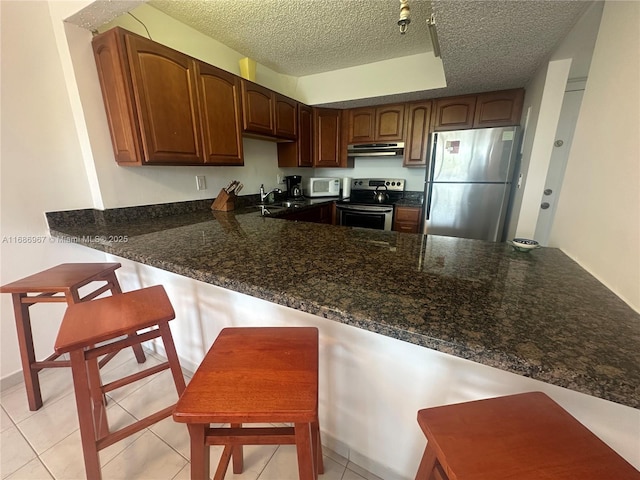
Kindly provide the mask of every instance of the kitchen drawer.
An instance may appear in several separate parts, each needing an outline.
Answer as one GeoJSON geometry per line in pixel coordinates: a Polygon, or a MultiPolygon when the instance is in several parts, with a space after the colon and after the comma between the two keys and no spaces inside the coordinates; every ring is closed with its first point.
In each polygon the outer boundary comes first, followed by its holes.
{"type": "Polygon", "coordinates": [[[406,233],[418,233],[420,228],[422,207],[398,206],[395,209],[394,215],[393,230],[406,233]]]}
{"type": "Polygon", "coordinates": [[[420,217],[421,207],[396,207],[395,217],[397,221],[408,222],[420,222],[420,217]]]}

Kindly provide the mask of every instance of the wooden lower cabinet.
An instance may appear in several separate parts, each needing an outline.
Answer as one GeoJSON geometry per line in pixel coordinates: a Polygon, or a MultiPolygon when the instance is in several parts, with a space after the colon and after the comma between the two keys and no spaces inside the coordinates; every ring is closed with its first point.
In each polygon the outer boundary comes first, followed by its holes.
{"type": "Polygon", "coordinates": [[[288,220],[302,221],[306,222],[326,224],[333,224],[333,203],[330,203],[311,208],[306,208],[303,210],[282,215],[281,218],[284,218],[288,220]]]}
{"type": "Polygon", "coordinates": [[[405,206],[396,206],[394,214],[393,230],[405,233],[419,233],[420,229],[422,209],[421,207],[405,206]]]}

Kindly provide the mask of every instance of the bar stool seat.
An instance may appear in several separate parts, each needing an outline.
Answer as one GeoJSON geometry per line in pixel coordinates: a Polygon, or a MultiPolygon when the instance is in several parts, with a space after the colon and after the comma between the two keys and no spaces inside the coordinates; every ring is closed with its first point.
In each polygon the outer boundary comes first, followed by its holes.
{"type": "Polygon", "coordinates": [[[168,369],[171,370],[178,396],[185,390],[185,384],[168,322],[176,317],[173,308],[162,286],[154,286],[88,302],[70,305],[65,314],[55,344],[55,350],[58,355],[69,352],[87,479],[101,479],[99,451],[171,415],[174,404],[118,430],[111,433],[103,398],[106,393],[168,369]],[[97,358],[158,337],[162,340],[167,358],[165,362],[106,384],[102,385],[97,358]]]}
{"type": "MultiPolygon", "coordinates": [[[[33,335],[29,307],[39,303],[65,302],[70,305],[91,300],[106,292],[117,294],[122,292],[115,273],[116,269],[120,268],[121,263],[69,263],[56,266],[5,285],[0,288],[0,293],[12,293],[14,312],[24,380],[30,410],[34,411],[42,407],[42,397],[38,373],[44,368],[70,367],[70,361],[56,359],[61,355],[54,353],[42,361],[37,361],[33,341],[33,335]],[[80,289],[95,282],[104,283],[82,297],[79,291],[80,289]]],[[[133,347],[137,362],[142,363],[146,360],[141,346],[137,345],[133,347]]],[[[112,357],[108,356],[100,360],[100,366],[106,364],[112,357]]]]}
{"type": "Polygon", "coordinates": [[[640,473],[631,465],[544,393],[539,391],[425,409],[418,411],[418,422],[428,442],[415,480],[447,479],[484,480],[516,479],[521,480],[592,480],[615,479],[635,480],[640,479],[640,473]]]}
{"type": "Polygon", "coordinates": [[[231,458],[233,458],[233,473],[240,474],[243,468],[242,445],[295,444],[297,449],[299,479],[304,480],[316,479],[318,474],[323,472],[323,464],[318,417],[318,329],[306,327],[249,327],[223,329],[206,355],[177,404],[173,416],[176,422],[186,423],[189,428],[191,444],[191,479],[209,479],[209,445],[224,445],[222,457],[214,476],[215,480],[223,480],[231,458]],[[242,427],[244,423],[294,424],[292,427],[242,427]],[[229,424],[230,427],[210,428],[211,423],[229,424]]]}

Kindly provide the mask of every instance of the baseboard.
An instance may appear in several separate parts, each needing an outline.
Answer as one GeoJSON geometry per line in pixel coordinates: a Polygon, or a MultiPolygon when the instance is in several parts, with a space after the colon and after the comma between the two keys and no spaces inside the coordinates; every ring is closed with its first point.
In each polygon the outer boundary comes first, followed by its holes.
{"type": "Polygon", "coordinates": [[[22,371],[18,371],[1,379],[0,380],[0,392],[4,393],[7,390],[19,384],[24,382],[22,371]]]}

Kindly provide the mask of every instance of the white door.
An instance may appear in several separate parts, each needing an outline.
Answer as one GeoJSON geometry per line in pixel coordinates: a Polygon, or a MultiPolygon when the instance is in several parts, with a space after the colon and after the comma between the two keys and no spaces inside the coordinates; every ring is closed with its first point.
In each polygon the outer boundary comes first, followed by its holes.
{"type": "Polygon", "coordinates": [[[565,92],[554,143],[554,148],[551,156],[544,189],[540,203],[540,212],[537,221],[534,238],[545,247],[548,243],[566,167],[575,128],[584,91],[584,81],[577,84],[570,84],[565,92]]]}

